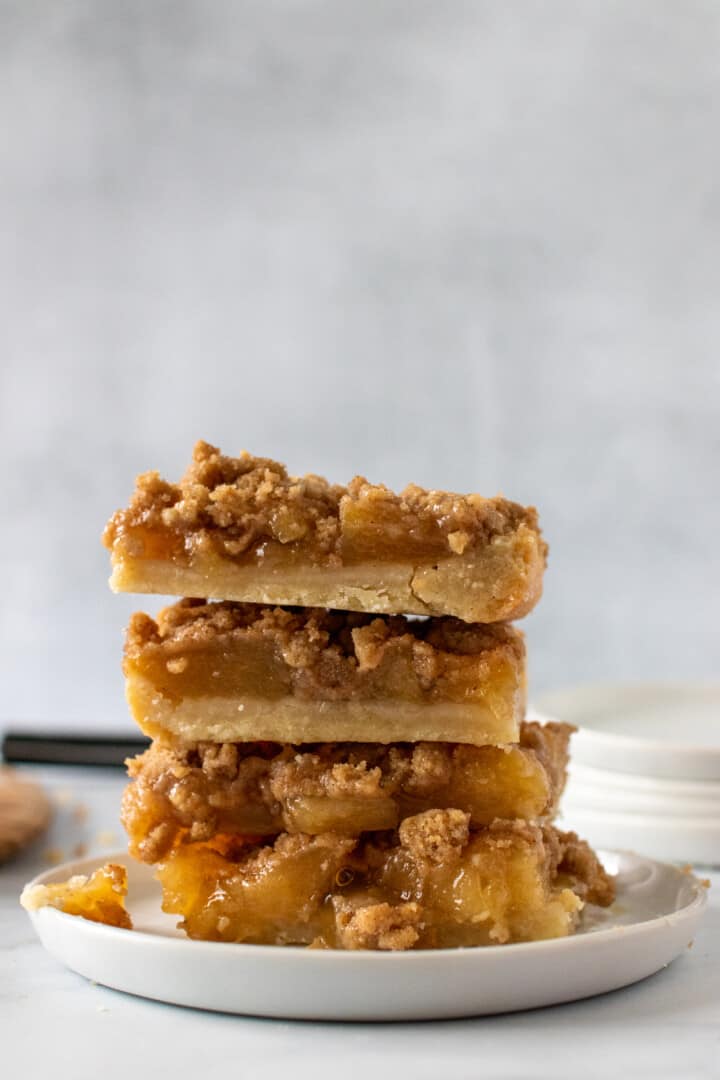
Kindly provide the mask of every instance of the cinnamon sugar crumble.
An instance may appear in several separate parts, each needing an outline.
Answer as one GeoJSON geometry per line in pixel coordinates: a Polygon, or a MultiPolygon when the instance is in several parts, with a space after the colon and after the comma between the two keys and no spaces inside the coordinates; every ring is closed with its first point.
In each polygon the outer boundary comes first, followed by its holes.
{"type": "MultiPolygon", "coordinates": [[[[269,791],[275,800],[295,795],[370,796],[383,792],[394,792],[401,785],[418,797],[451,780],[453,759],[470,755],[477,757],[500,753],[500,748],[469,748],[462,744],[442,743],[411,743],[385,744],[341,743],[307,744],[300,747],[270,743],[222,743],[202,742],[191,744],[166,743],[156,740],[144,753],[127,761],[130,778],[141,777],[155,788],[167,775],[173,785],[194,777],[205,782],[232,785],[235,801],[243,801],[260,793],[259,779],[268,777],[269,791]]],[[[569,738],[574,729],[567,724],[523,722],[518,747],[530,752],[550,774],[555,786],[563,785],[569,738]]],[[[188,801],[197,807],[200,789],[195,785],[188,801]]]]}
{"type": "Polygon", "coordinates": [[[470,832],[470,815],[456,808],[445,810],[430,810],[404,820],[399,827],[399,838],[402,845],[412,854],[416,861],[447,866],[451,866],[458,861],[463,848],[467,845],[470,832]]]}
{"type": "MultiPolygon", "coordinates": [[[[331,565],[341,563],[345,518],[362,522],[370,538],[379,523],[387,523],[398,546],[420,542],[452,554],[461,554],[474,545],[514,531],[522,525],[537,533],[537,512],[500,497],[492,498],[427,490],[411,484],[398,494],[358,476],[346,486],[335,485],[318,476],[292,477],[283,464],[243,452],[237,458],[224,455],[216,448],[201,440],[194,446],[193,461],[178,484],[167,482],[155,471],[140,475],[128,509],[116,511],[104,531],[103,541],[109,549],[121,535],[133,547],[128,535],[139,527],[178,534],[200,550],[213,545],[223,554],[236,558],[268,541],[306,546],[319,559],[331,565]]],[[[142,541],[138,539],[138,555],[142,550],[142,541]]]]}
{"type": "MultiPolygon", "coordinates": [[[[573,832],[556,831],[555,836],[559,844],[559,856],[557,864],[558,873],[568,875],[579,884],[574,886],[584,901],[602,906],[609,906],[615,898],[615,885],[613,879],[605,872],[593,850],[573,832]]],[[[551,830],[545,829],[546,834],[551,830]]]]}
{"type": "MultiPolygon", "coordinates": [[[[420,677],[430,684],[437,675],[437,652],[469,657],[500,647],[507,648],[518,663],[524,659],[524,640],[521,632],[505,624],[469,624],[450,616],[424,620],[399,616],[382,616],[317,608],[274,608],[229,601],[207,602],[200,600],[184,599],[162,610],[155,620],[143,613],[132,615],[128,628],[125,651],[128,657],[139,656],[147,646],[163,645],[188,650],[238,640],[273,641],[289,667],[303,671],[317,667],[322,662],[349,660],[357,671],[369,671],[379,666],[388,647],[401,641],[411,645],[420,677]]],[[[185,668],[176,657],[168,660],[169,672],[181,673],[185,668]]]]}
{"type": "MultiPolygon", "coordinates": [[[[552,815],[564,785],[571,727],[560,724],[540,725],[528,722],[522,725],[519,746],[508,751],[494,747],[471,747],[448,743],[391,744],[329,743],[297,747],[268,743],[182,744],[154,742],[150,749],[127,763],[132,782],[124,795],[122,820],[130,836],[132,852],[147,862],[157,862],[178,842],[207,842],[217,834],[237,832],[248,808],[257,829],[262,820],[269,835],[283,830],[299,800],[338,800],[340,807],[334,828],[340,828],[344,800],[363,800],[365,811],[374,804],[389,808],[391,826],[402,814],[402,805],[413,807],[447,805],[468,772],[477,777],[477,788],[489,809],[489,820],[498,815],[506,816],[516,808],[534,816],[552,815]],[[513,772],[496,775],[497,765],[509,760],[512,754],[513,772]],[[497,787],[504,784],[504,803],[497,802],[497,787]]],[[[345,820],[352,833],[363,831],[362,809],[350,809],[345,820]]],[[[328,828],[326,816],[321,828],[328,828]]]]}
{"type": "Polygon", "coordinates": [[[416,901],[392,905],[386,902],[373,903],[357,906],[342,897],[334,897],[336,927],[340,944],[346,949],[406,950],[412,948],[418,940],[423,914],[421,906],[416,901]]]}

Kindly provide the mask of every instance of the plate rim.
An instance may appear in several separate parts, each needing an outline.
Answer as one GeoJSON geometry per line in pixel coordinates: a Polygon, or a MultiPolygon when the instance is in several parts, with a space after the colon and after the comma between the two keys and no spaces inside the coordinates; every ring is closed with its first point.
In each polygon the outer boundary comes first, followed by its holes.
{"type": "MultiPolygon", "coordinates": [[[[568,685],[545,691],[537,695],[537,701],[530,702],[529,712],[536,712],[543,720],[552,719],[556,702],[577,697],[588,699],[596,695],[619,694],[641,695],[650,693],[673,692],[694,695],[711,692],[720,698],[720,682],[713,679],[695,681],[669,679],[665,680],[655,680],[607,682],[598,681],[568,685]]],[[[604,748],[628,749],[674,755],[680,755],[684,758],[709,755],[720,760],[720,746],[654,738],[608,731],[584,723],[577,725],[577,736],[584,735],[587,741],[591,741],[604,748]]]]}

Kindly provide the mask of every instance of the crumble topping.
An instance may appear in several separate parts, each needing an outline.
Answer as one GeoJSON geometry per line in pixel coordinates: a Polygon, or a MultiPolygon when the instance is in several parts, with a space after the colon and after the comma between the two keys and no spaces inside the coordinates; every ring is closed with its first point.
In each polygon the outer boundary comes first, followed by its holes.
{"type": "Polygon", "coordinates": [[[406,819],[400,825],[398,834],[401,845],[407,849],[416,861],[448,866],[457,862],[469,838],[470,815],[457,809],[430,810],[406,819]]]}
{"type": "Polygon", "coordinates": [[[272,844],[261,845],[252,851],[246,865],[248,875],[261,877],[276,864],[285,860],[290,860],[309,851],[320,852],[334,862],[341,861],[353,850],[354,842],[351,838],[341,837],[331,833],[312,836],[282,833],[272,844]]]}
{"type": "Polygon", "coordinates": [[[462,811],[474,812],[476,822],[519,813],[531,817],[552,815],[565,782],[569,738],[573,729],[568,725],[523,723],[518,747],[505,748],[446,743],[387,744],[329,743],[297,747],[270,743],[179,744],[156,741],[141,755],[127,762],[132,781],[123,798],[123,822],[130,836],[132,852],[147,862],[158,862],[178,841],[208,841],[218,834],[277,833],[294,826],[299,831],[312,831],[308,822],[318,819],[318,832],[331,827],[352,834],[379,827],[373,805],[382,807],[390,827],[408,813],[458,800],[462,811]],[[295,818],[300,805],[306,811],[301,819],[295,818]]]}
{"type": "Polygon", "coordinates": [[[168,651],[167,670],[172,674],[183,674],[188,666],[185,653],[213,646],[225,646],[233,641],[273,643],[287,665],[305,677],[314,671],[317,678],[335,686],[344,681],[354,681],[357,672],[371,672],[380,666],[389,649],[404,645],[411,648],[414,668],[424,690],[433,684],[442,673],[441,653],[452,657],[475,656],[500,648],[505,649],[517,663],[522,663],[525,654],[523,633],[506,624],[467,624],[452,616],[424,619],[312,608],[268,607],[242,602],[184,599],[160,611],[156,621],[142,612],[130,617],[124,654],[130,659],[142,656],[145,649],[163,645],[168,651]]]}
{"type": "MultiPolygon", "coordinates": [[[[576,833],[553,830],[555,838],[559,846],[559,859],[557,865],[557,873],[569,876],[578,895],[587,902],[605,907],[610,905],[615,898],[615,887],[613,879],[605,872],[596,855],[587,842],[580,839],[576,833]]],[[[551,831],[546,828],[544,833],[551,831]]]]}
{"type": "MultiPolygon", "coordinates": [[[[438,743],[410,743],[386,744],[340,743],[306,744],[299,747],[269,743],[221,743],[203,742],[184,744],[155,740],[147,751],[127,762],[129,775],[153,786],[170,778],[172,783],[193,778],[215,784],[233,784],[233,798],[240,802],[260,793],[259,779],[268,776],[272,797],[282,799],[299,794],[313,795],[332,794],[336,796],[371,795],[404,787],[419,796],[451,781],[454,759],[468,757],[476,760],[491,759],[508,751],[495,747],[473,747],[466,744],[438,743]]],[[[570,736],[575,729],[570,725],[552,722],[545,724],[527,721],[521,725],[519,747],[530,752],[551,775],[555,786],[562,787],[570,736]]],[[[196,801],[197,792],[187,797],[196,801]]]]}
{"type": "Polygon", "coordinates": [[[197,548],[216,547],[221,553],[236,558],[268,541],[307,546],[328,563],[340,564],[346,517],[367,530],[368,542],[384,521],[391,527],[397,545],[427,543],[448,554],[462,554],[472,546],[515,531],[522,525],[538,533],[537,512],[500,497],[492,498],[427,490],[412,484],[398,494],[358,476],[346,486],[331,484],[320,476],[292,477],[283,464],[243,452],[237,457],[227,456],[203,440],[194,446],[192,463],[178,484],[163,480],[156,471],[139,475],[129,508],[115,512],[104,531],[103,542],[110,549],[117,539],[140,527],[190,537],[197,548]]]}
{"type": "Polygon", "coordinates": [[[418,940],[423,914],[421,906],[415,902],[392,904],[386,902],[370,903],[358,906],[341,896],[333,898],[336,926],[341,947],[349,950],[368,949],[391,951],[406,950],[412,948],[418,940]]]}

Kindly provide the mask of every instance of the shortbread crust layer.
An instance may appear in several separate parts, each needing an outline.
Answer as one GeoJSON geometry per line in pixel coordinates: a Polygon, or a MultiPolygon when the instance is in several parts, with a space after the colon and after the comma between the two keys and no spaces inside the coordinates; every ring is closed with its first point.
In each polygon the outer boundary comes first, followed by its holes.
{"type": "Polygon", "coordinates": [[[104,541],[112,554],[112,587],[117,591],[169,594],[273,604],[334,607],[350,610],[428,615],[454,615],[468,622],[493,622],[517,619],[531,610],[541,595],[547,547],[539,531],[536,511],[502,499],[424,490],[412,485],[399,494],[358,477],[345,488],[315,477],[294,478],[277,462],[245,454],[232,459],[205,443],[197,443],[191,466],[179,484],[167,483],[154,472],[140,476],[129,508],[116,512],[105,530],[104,541]]]}
{"type": "Polygon", "coordinates": [[[573,834],[522,822],[500,822],[474,832],[469,830],[469,816],[458,809],[430,810],[404,820],[395,834],[376,834],[358,841],[332,833],[316,836],[282,834],[275,842],[236,852],[199,844],[179,846],[159,867],[164,910],[182,917],[181,925],[191,938],[214,941],[308,945],[327,948],[392,950],[487,945],[565,936],[573,932],[585,902],[607,905],[614,899],[613,884],[588,846],[573,834]]]}
{"type": "Polygon", "coordinates": [[[129,835],[131,855],[152,864],[181,843],[210,841],[219,836],[241,838],[277,835],[281,832],[315,834],[332,832],[348,836],[396,827],[404,818],[429,809],[453,807],[469,813],[472,827],[488,825],[498,818],[531,820],[553,816],[565,782],[569,738],[573,729],[568,725],[524,722],[518,746],[501,747],[440,743],[404,743],[392,745],[336,743],[307,747],[244,743],[178,745],[166,742],[154,743],[148,751],[127,763],[131,782],[124,795],[122,821],[129,835]]]}
{"type": "Polygon", "coordinates": [[[166,733],[186,742],[274,741],[283,743],[440,741],[498,745],[516,742],[525,703],[524,643],[521,633],[506,625],[480,626],[449,618],[421,620],[312,609],[264,608],[254,605],[183,600],[160,612],[156,621],[141,613],[132,617],[128,630],[124,664],[128,702],[137,724],[154,738],[166,733]]]}

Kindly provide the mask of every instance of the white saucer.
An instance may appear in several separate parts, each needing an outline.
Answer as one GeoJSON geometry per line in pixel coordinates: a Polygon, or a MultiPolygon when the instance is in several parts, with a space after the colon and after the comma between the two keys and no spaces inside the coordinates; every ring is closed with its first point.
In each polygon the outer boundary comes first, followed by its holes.
{"type": "Polygon", "coordinates": [[[576,1000],[626,986],[660,970],[690,946],[706,901],[706,890],[696,878],[673,867],[628,853],[600,852],[607,870],[618,874],[618,899],[611,910],[587,907],[580,932],[574,937],[531,943],[470,949],[387,953],[329,951],[189,941],[175,927],[175,918],[160,912],[160,890],[150,868],[131,862],[124,853],[72,862],[40,875],[32,884],[63,880],[74,874],[88,874],[106,861],[124,862],[129,868],[128,906],[136,928],[133,932],[108,927],[45,908],[30,915],[42,943],[56,959],[92,981],[129,993],[174,1004],[247,1015],[293,1019],[364,1021],[441,1019],[514,1011],[576,1000]]]}
{"type": "Polygon", "coordinates": [[[593,684],[571,687],[542,695],[536,703],[542,713],[576,725],[579,729],[572,742],[572,763],[611,771],[674,780],[720,782],[720,684],[680,684],[659,682],[643,684],[593,684]]]}
{"type": "Polygon", "coordinates": [[[576,725],[566,790],[562,802],[563,827],[575,830],[595,847],[614,848],[618,846],[640,850],[656,858],[712,866],[720,860],[720,685],[651,683],[634,685],[612,684],[571,687],[544,695],[537,704],[550,716],[576,725]]]}

